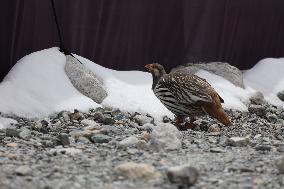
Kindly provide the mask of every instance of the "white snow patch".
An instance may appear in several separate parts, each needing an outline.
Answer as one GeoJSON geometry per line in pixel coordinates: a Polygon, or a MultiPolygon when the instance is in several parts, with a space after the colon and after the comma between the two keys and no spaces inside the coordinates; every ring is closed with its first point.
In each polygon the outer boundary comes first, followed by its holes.
{"type": "Polygon", "coordinates": [[[17,124],[18,122],[16,120],[8,118],[0,117],[0,129],[5,129],[14,124],[17,124]]]}
{"type": "MultiPolygon", "coordinates": [[[[57,48],[52,48],[33,53],[19,60],[0,85],[0,111],[6,113],[12,113],[21,116],[33,118],[41,118],[58,111],[78,109],[83,111],[100,106],[89,98],[78,92],[73,86],[64,72],[65,56],[59,52],[57,48]]],[[[173,114],[163,106],[161,102],[156,98],[151,88],[152,82],[152,77],[149,73],[138,71],[117,71],[102,67],[82,57],[77,56],[83,64],[101,78],[105,86],[108,93],[107,98],[103,101],[102,105],[118,108],[124,111],[133,112],[147,113],[159,119],[166,115],[173,118],[173,114]]],[[[224,107],[230,109],[248,110],[244,103],[249,97],[253,90],[247,85],[246,89],[237,87],[222,77],[216,75],[202,70],[197,73],[197,75],[206,79],[215,89],[225,101],[224,107]]]]}
{"type": "Polygon", "coordinates": [[[211,73],[204,70],[200,70],[194,75],[196,75],[207,80],[207,81],[217,92],[223,99],[224,101],[223,107],[227,109],[235,109],[243,111],[247,111],[247,106],[243,103],[248,101],[249,97],[253,94],[254,90],[249,87],[245,89],[238,87],[222,77],[211,73]]]}
{"type": "Polygon", "coordinates": [[[249,70],[245,71],[244,76],[244,80],[245,86],[249,86],[253,88],[258,91],[262,92],[266,100],[270,103],[279,106],[283,106],[284,104],[277,96],[277,93],[284,90],[284,58],[267,58],[258,62],[254,67],[249,70]]]}

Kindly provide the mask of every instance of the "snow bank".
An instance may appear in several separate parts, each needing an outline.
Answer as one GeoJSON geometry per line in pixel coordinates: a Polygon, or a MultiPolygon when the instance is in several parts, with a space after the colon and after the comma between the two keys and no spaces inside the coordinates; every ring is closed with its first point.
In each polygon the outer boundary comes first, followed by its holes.
{"type": "Polygon", "coordinates": [[[279,106],[283,106],[284,104],[277,96],[277,93],[284,90],[284,58],[278,58],[280,59],[272,58],[267,58],[258,62],[254,67],[249,70],[245,71],[244,76],[244,82],[245,86],[249,86],[253,88],[258,91],[262,92],[266,100],[270,103],[279,106]]]}
{"type": "MultiPolygon", "coordinates": [[[[65,60],[65,56],[59,52],[57,48],[52,48],[33,53],[19,60],[0,85],[0,111],[6,113],[12,113],[20,116],[36,118],[45,117],[52,113],[64,110],[69,110],[78,109],[83,111],[100,106],[89,98],[78,92],[72,85],[64,71],[65,60]]],[[[167,110],[155,96],[151,89],[152,81],[152,77],[150,73],[138,71],[117,71],[102,67],[84,58],[77,56],[83,64],[103,80],[105,86],[109,96],[103,101],[102,105],[118,108],[124,111],[134,112],[147,113],[157,118],[160,118],[165,115],[172,117],[174,115],[168,110],[167,110]]],[[[245,90],[234,85],[222,77],[215,75],[205,71],[200,71],[196,74],[206,79],[216,90],[225,101],[224,107],[230,109],[248,110],[243,102],[247,100],[251,91],[249,88],[245,90]]]]}

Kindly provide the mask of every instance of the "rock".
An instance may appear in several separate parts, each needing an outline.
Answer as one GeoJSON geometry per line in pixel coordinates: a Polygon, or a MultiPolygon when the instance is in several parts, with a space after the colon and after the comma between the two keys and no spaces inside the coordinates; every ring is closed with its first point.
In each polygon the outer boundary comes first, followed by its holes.
{"type": "Polygon", "coordinates": [[[140,149],[141,149],[145,148],[146,144],[146,142],[142,140],[140,140],[136,137],[135,136],[131,136],[129,137],[128,137],[118,143],[120,145],[118,146],[123,148],[130,147],[136,147],[140,149]]]}
{"type": "Polygon", "coordinates": [[[83,119],[80,123],[84,125],[85,126],[97,126],[98,124],[98,123],[92,120],[87,119],[83,119]]]}
{"type": "Polygon", "coordinates": [[[92,143],[91,142],[88,138],[81,136],[77,139],[78,144],[79,143],[86,144],[92,143]]]}
{"type": "Polygon", "coordinates": [[[135,127],[139,130],[142,131],[152,132],[152,131],[155,126],[154,125],[150,123],[147,123],[141,126],[135,127]]]}
{"type": "Polygon", "coordinates": [[[253,105],[253,104],[249,106],[248,109],[249,113],[253,113],[261,117],[265,115],[266,111],[264,106],[260,105],[253,105]]]}
{"type": "Polygon", "coordinates": [[[181,134],[175,126],[171,124],[167,123],[162,123],[155,127],[151,135],[150,144],[151,147],[157,150],[162,150],[166,149],[167,150],[171,150],[180,149],[181,147],[181,140],[180,140],[182,136],[181,134]]]}
{"type": "Polygon", "coordinates": [[[284,156],[281,157],[275,161],[275,164],[278,170],[281,174],[284,174],[284,156]]]}
{"type": "Polygon", "coordinates": [[[11,128],[7,128],[6,131],[6,136],[13,137],[19,137],[20,130],[15,127],[9,127],[11,128]]]}
{"type": "Polygon", "coordinates": [[[66,74],[75,88],[80,92],[86,96],[90,98],[97,103],[100,103],[107,97],[107,93],[104,86],[102,82],[95,74],[73,57],[67,54],[66,59],[65,70],[66,74]]]}
{"type": "Polygon", "coordinates": [[[271,146],[267,145],[257,145],[255,148],[255,150],[260,151],[270,151],[271,150],[271,146]]]}
{"type": "Polygon", "coordinates": [[[84,119],[84,115],[80,112],[78,110],[74,109],[74,113],[71,113],[69,116],[71,121],[75,121],[73,120],[79,121],[84,119]]]}
{"type": "Polygon", "coordinates": [[[95,143],[109,143],[107,142],[111,141],[112,138],[106,135],[102,134],[93,134],[95,135],[91,136],[91,141],[95,143]]]}
{"type": "Polygon", "coordinates": [[[26,165],[22,166],[21,166],[15,169],[15,173],[20,176],[22,176],[31,175],[32,171],[30,167],[26,165]]]}
{"type": "Polygon", "coordinates": [[[262,93],[260,92],[255,92],[249,99],[251,103],[251,104],[258,105],[264,104],[266,102],[262,93]]]}
{"type": "Polygon", "coordinates": [[[129,162],[118,165],[114,169],[114,175],[115,175],[117,179],[131,179],[136,180],[141,179],[146,180],[150,180],[159,178],[162,175],[157,171],[156,171],[154,167],[150,165],[142,163],[129,162]]]}
{"type": "Polygon", "coordinates": [[[235,85],[239,87],[244,88],[243,80],[243,76],[241,71],[237,68],[227,63],[217,62],[212,62],[210,63],[190,63],[185,65],[187,66],[184,67],[173,69],[171,72],[179,71],[188,73],[193,74],[197,73],[200,70],[204,70],[223,77],[235,85]]]}
{"type": "Polygon", "coordinates": [[[58,139],[60,143],[60,144],[65,146],[70,144],[70,142],[68,134],[64,133],[62,133],[58,135],[58,139]]]}
{"type": "Polygon", "coordinates": [[[104,118],[102,122],[107,125],[113,125],[116,121],[112,118],[108,116],[104,117],[104,118]]]}
{"type": "Polygon", "coordinates": [[[29,139],[31,136],[31,132],[29,129],[25,128],[24,128],[20,131],[19,136],[19,137],[25,140],[29,139]]]}
{"type": "Polygon", "coordinates": [[[221,148],[215,147],[217,148],[212,148],[211,147],[210,152],[215,153],[225,153],[226,151],[221,148]]]}
{"type": "Polygon", "coordinates": [[[60,154],[65,154],[73,156],[74,155],[82,154],[82,150],[74,148],[58,148],[56,149],[51,149],[50,152],[55,155],[60,154]]]}
{"type": "Polygon", "coordinates": [[[133,120],[141,126],[147,123],[153,123],[154,119],[153,121],[153,118],[143,115],[135,115],[133,119],[133,120]]]}
{"type": "Polygon", "coordinates": [[[6,145],[7,147],[11,147],[14,148],[18,146],[18,144],[13,142],[11,143],[7,143],[6,145]]]}
{"type": "Polygon", "coordinates": [[[163,116],[163,122],[165,123],[169,123],[170,121],[169,117],[167,116],[163,116]]]}
{"type": "Polygon", "coordinates": [[[198,178],[199,174],[196,168],[192,167],[188,165],[184,165],[182,166],[172,167],[168,168],[167,173],[166,173],[168,178],[171,183],[174,183],[183,186],[191,186],[195,184],[198,178]]]}
{"type": "Polygon", "coordinates": [[[208,132],[220,132],[220,126],[219,128],[218,124],[214,124],[212,125],[208,128],[208,132]]]}
{"type": "Polygon", "coordinates": [[[280,91],[282,92],[278,92],[277,97],[282,101],[284,101],[284,91],[280,91]]]}
{"type": "Polygon", "coordinates": [[[276,123],[278,119],[277,115],[276,115],[272,113],[268,113],[266,116],[267,120],[272,123],[276,123]]]}
{"type": "Polygon", "coordinates": [[[227,140],[227,144],[231,146],[238,147],[240,147],[247,146],[249,143],[250,142],[248,137],[232,137],[228,139],[227,140]]]}

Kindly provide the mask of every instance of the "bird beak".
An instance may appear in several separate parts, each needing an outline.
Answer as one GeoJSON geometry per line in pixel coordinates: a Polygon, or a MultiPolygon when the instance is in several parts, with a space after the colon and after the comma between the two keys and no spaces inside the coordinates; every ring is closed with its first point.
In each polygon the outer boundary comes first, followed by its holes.
{"type": "Polygon", "coordinates": [[[146,66],[145,64],[145,68],[147,71],[151,71],[153,69],[153,65],[151,64],[147,64],[146,66]]]}

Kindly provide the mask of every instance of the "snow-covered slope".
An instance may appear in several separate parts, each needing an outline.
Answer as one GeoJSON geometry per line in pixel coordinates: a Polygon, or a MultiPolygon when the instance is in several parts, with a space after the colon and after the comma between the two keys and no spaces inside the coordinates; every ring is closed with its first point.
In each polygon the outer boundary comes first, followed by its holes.
{"type": "Polygon", "coordinates": [[[244,80],[245,86],[249,86],[263,93],[266,100],[271,103],[278,106],[283,106],[284,104],[276,95],[277,95],[277,93],[284,90],[284,58],[267,58],[260,61],[252,68],[244,73],[244,80]]]}
{"type": "MultiPolygon", "coordinates": [[[[64,110],[69,110],[78,109],[83,111],[100,106],[87,97],[78,92],[72,85],[69,80],[64,71],[65,60],[65,56],[59,52],[57,48],[52,48],[33,53],[21,59],[12,69],[2,83],[0,83],[0,111],[6,113],[13,113],[20,116],[31,117],[44,117],[54,112],[58,112],[64,110]]],[[[79,56],[78,57],[84,64],[87,67],[102,79],[107,89],[108,96],[101,105],[119,108],[125,111],[147,113],[157,118],[161,118],[164,115],[173,116],[160,102],[155,96],[151,90],[152,78],[149,73],[138,71],[117,71],[105,68],[79,56]]],[[[235,86],[224,78],[201,70],[197,75],[206,79],[212,85],[225,101],[224,107],[229,108],[243,110],[247,109],[243,102],[248,100],[251,90],[249,87],[245,90],[235,86]]]]}

